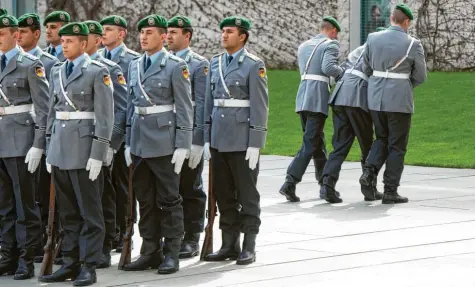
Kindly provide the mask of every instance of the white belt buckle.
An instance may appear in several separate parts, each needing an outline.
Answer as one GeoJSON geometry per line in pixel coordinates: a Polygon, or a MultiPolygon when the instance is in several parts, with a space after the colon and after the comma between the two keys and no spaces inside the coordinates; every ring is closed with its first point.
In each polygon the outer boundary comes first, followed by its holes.
{"type": "Polygon", "coordinates": [[[138,107],[138,114],[142,115],[146,115],[146,110],[147,112],[146,107],[138,107]]]}
{"type": "Polygon", "coordinates": [[[0,107],[0,115],[5,115],[5,108],[4,107],[0,107]]]}
{"type": "Polygon", "coordinates": [[[70,120],[70,113],[68,112],[63,112],[59,115],[61,115],[60,118],[62,120],[70,120]]]}
{"type": "Polygon", "coordinates": [[[225,107],[225,99],[218,99],[218,106],[221,107],[225,107]]]}
{"type": "Polygon", "coordinates": [[[389,71],[387,69],[386,71],[385,78],[388,78],[389,71]]]}

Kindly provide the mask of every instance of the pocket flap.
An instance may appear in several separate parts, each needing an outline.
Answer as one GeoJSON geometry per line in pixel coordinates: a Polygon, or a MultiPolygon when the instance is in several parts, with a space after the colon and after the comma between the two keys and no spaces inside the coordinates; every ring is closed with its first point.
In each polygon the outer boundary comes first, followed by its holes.
{"type": "Polygon", "coordinates": [[[240,109],[236,114],[236,122],[239,123],[249,122],[249,109],[240,109]]]}
{"type": "Polygon", "coordinates": [[[92,126],[82,126],[84,127],[80,127],[78,131],[79,131],[79,136],[80,138],[88,136],[91,136],[91,138],[94,134],[94,127],[92,126]]]}
{"type": "Polygon", "coordinates": [[[17,123],[21,125],[28,126],[30,126],[34,124],[34,122],[32,116],[28,113],[25,113],[21,114],[13,115],[13,120],[17,123]]]}
{"type": "Polygon", "coordinates": [[[246,79],[242,77],[234,77],[226,80],[227,85],[232,86],[245,86],[246,84],[246,79]]]}
{"type": "Polygon", "coordinates": [[[159,115],[157,119],[158,128],[159,127],[171,126],[172,124],[172,120],[166,115],[159,115]]]}

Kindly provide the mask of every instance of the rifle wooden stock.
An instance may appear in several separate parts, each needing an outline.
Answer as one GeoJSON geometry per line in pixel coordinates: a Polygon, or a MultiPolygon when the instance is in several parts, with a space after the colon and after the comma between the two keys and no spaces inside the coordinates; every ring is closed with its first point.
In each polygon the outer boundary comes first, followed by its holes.
{"type": "Polygon", "coordinates": [[[205,237],[200,256],[200,260],[204,260],[205,257],[213,252],[213,230],[214,220],[217,213],[216,210],[217,209],[216,205],[216,201],[213,189],[212,179],[212,175],[211,160],[210,158],[209,162],[209,166],[208,189],[208,207],[206,213],[207,220],[207,224],[205,228],[205,237]]]}
{"type": "Polygon", "coordinates": [[[57,240],[55,232],[54,220],[55,214],[55,191],[52,178],[50,184],[49,205],[48,224],[47,228],[47,232],[48,238],[46,243],[44,247],[44,255],[42,263],[40,268],[39,277],[52,274],[52,270],[53,262],[60,248],[62,240],[61,235],[58,244],[54,243],[57,240]]]}
{"type": "Polygon", "coordinates": [[[127,225],[123,240],[124,240],[123,248],[118,266],[118,270],[123,270],[125,264],[131,263],[132,238],[134,231],[135,214],[136,204],[135,196],[133,190],[132,184],[133,168],[133,164],[129,165],[128,184],[128,189],[129,211],[129,215],[127,221],[127,225]]]}

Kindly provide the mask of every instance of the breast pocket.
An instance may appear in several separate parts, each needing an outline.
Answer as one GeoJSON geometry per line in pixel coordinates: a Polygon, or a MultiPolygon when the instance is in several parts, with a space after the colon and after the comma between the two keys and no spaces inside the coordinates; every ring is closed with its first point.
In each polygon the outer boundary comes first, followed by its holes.
{"type": "Polygon", "coordinates": [[[94,105],[93,100],[93,96],[91,92],[87,91],[79,91],[81,92],[74,93],[73,96],[73,101],[77,108],[81,109],[82,110],[90,110],[91,107],[92,109],[94,105]],[[79,107],[78,105],[79,103],[79,107]]]}
{"type": "Polygon", "coordinates": [[[19,91],[27,88],[27,80],[25,79],[17,79],[13,80],[8,80],[5,82],[5,86],[7,91],[7,97],[10,98],[19,97],[19,91]]]}
{"type": "Polygon", "coordinates": [[[170,81],[165,79],[154,79],[150,81],[151,83],[151,88],[152,92],[162,99],[165,98],[171,97],[170,81]]]}
{"type": "Polygon", "coordinates": [[[247,98],[248,96],[248,91],[247,86],[246,79],[242,77],[234,77],[226,80],[226,82],[232,98],[240,99],[247,98]]]}

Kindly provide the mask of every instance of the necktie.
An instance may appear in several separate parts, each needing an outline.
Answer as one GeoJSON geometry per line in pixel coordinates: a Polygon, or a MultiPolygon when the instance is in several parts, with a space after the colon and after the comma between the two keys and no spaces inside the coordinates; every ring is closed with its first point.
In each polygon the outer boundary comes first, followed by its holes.
{"type": "Polygon", "coordinates": [[[147,57],[147,59],[145,63],[144,71],[145,73],[150,66],[151,64],[151,61],[149,57],[147,57]]]}
{"type": "Polygon", "coordinates": [[[51,47],[50,52],[51,55],[56,56],[56,51],[55,47],[51,47]]]}
{"type": "Polygon", "coordinates": [[[73,70],[74,66],[73,62],[68,62],[66,69],[66,74],[67,78],[70,76],[73,70]]]}
{"type": "Polygon", "coordinates": [[[233,59],[233,56],[231,55],[229,56],[228,57],[228,66],[230,64],[233,59]]]}
{"type": "Polygon", "coordinates": [[[111,59],[111,52],[109,51],[107,51],[106,55],[106,59],[112,60],[111,59]]]}
{"type": "Polygon", "coordinates": [[[3,72],[5,70],[6,66],[6,56],[4,53],[1,57],[1,71],[3,72]]]}

